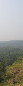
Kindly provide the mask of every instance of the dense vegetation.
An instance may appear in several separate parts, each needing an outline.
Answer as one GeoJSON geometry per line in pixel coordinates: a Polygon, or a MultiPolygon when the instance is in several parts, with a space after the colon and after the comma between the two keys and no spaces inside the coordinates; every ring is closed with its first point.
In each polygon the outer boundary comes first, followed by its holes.
{"type": "Polygon", "coordinates": [[[0,86],[23,86],[23,49],[21,49],[13,47],[0,47],[0,86]]]}

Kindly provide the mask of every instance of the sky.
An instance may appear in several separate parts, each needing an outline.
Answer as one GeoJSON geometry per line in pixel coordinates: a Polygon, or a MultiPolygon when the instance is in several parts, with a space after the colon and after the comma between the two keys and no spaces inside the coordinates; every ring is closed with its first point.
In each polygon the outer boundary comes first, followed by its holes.
{"type": "Polygon", "coordinates": [[[23,0],[0,0],[0,41],[4,41],[15,40],[23,40],[23,0]]]}

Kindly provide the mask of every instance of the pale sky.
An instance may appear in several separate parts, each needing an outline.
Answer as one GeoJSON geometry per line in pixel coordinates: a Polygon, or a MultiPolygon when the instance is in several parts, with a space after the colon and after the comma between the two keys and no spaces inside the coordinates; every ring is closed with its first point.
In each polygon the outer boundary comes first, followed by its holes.
{"type": "Polygon", "coordinates": [[[15,40],[23,40],[23,0],[0,0],[0,41],[4,41],[15,40]]]}

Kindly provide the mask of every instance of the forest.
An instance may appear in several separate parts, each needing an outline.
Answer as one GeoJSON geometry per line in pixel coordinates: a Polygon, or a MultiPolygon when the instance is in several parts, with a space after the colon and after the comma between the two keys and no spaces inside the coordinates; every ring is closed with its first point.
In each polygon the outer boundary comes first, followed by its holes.
{"type": "Polygon", "coordinates": [[[2,47],[4,46],[0,47],[0,86],[23,86],[23,48],[18,48],[20,47],[17,48],[14,46],[15,47],[11,46],[2,47]]]}

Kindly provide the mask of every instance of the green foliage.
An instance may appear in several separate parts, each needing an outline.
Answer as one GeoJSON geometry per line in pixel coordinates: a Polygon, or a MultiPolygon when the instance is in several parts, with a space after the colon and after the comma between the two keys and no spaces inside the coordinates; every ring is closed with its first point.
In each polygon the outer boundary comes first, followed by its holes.
{"type": "Polygon", "coordinates": [[[19,86],[21,85],[22,86],[23,84],[23,49],[12,48],[10,47],[8,48],[2,48],[0,52],[0,86],[16,86],[14,85],[19,86]]]}

